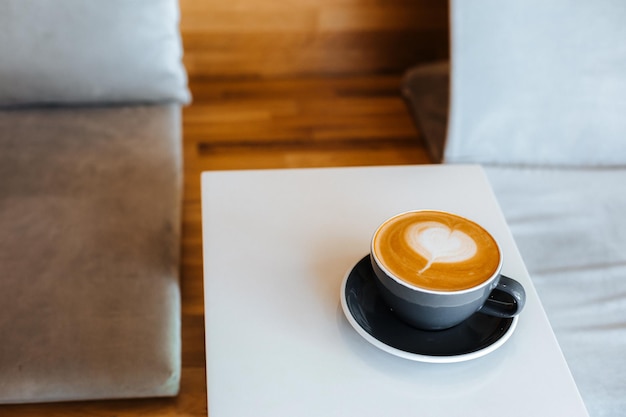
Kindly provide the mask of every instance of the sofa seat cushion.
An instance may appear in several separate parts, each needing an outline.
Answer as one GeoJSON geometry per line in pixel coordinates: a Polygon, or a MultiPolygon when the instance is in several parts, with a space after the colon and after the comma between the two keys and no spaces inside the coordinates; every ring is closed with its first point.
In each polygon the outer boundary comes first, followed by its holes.
{"type": "Polygon", "coordinates": [[[180,111],[178,106],[137,106],[101,108],[8,110],[0,112],[0,401],[6,403],[175,395],[178,390],[180,374],[180,330],[179,249],[181,189],[180,111]]]}
{"type": "Polygon", "coordinates": [[[573,170],[528,169],[497,167],[485,167],[488,176],[529,271],[588,410],[592,416],[623,416],[626,409],[626,362],[623,357],[626,350],[626,224],[624,217],[626,210],[626,169],[579,169],[573,170]]]}

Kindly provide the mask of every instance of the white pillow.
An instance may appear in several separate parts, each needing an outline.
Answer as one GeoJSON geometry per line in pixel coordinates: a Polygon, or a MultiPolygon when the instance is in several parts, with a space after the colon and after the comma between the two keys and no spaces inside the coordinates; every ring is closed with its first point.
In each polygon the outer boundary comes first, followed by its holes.
{"type": "Polygon", "coordinates": [[[444,158],[448,162],[473,162],[506,164],[568,166],[626,166],[626,2],[619,0],[524,0],[509,2],[493,0],[454,0],[451,4],[451,90],[451,103],[448,136],[444,158]]]}
{"type": "Polygon", "coordinates": [[[182,64],[182,46],[178,29],[179,9],[176,0],[1,0],[0,5],[0,105],[97,103],[189,101],[186,73],[182,64]]]}

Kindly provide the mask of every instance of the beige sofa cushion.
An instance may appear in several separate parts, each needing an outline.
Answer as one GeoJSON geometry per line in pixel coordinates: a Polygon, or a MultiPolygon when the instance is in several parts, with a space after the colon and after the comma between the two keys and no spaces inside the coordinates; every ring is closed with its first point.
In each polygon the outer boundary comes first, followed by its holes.
{"type": "Polygon", "coordinates": [[[103,108],[9,110],[0,112],[0,403],[29,402],[174,395],[178,392],[181,355],[179,269],[181,185],[180,107],[158,105],[103,108]]]}

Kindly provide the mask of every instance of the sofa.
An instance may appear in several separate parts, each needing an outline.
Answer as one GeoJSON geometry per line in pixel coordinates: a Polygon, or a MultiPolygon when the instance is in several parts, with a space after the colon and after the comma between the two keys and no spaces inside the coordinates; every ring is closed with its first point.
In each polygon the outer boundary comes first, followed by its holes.
{"type": "Polygon", "coordinates": [[[464,1],[452,0],[450,4],[451,40],[450,61],[416,66],[405,73],[402,90],[434,163],[478,163],[483,165],[516,241],[589,413],[591,417],[626,416],[626,215],[626,51],[621,40],[626,39],[626,6],[618,1],[581,2],[526,0],[503,3],[489,0],[464,1]]]}
{"type": "Polygon", "coordinates": [[[179,10],[175,0],[3,0],[0,4],[0,244],[0,403],[13,403],[166,396],[178,394],[181,368],[181,325],[179,267],[182,191],[181,106],[190,101],[178,28],[179,10]]]}

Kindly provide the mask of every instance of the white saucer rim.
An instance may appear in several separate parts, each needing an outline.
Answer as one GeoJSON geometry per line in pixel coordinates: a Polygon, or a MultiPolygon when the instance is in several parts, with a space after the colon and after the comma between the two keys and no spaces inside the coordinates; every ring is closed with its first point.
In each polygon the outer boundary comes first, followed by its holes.
{"type": "Polygon", "coordinates": [[[353,316],[348,306],[345,294],[348,280],[357,264],[362,261],[362,258],[350,268],[344,276],[340,290],[340,300],[342,309],[347,320],[357,333],[372,345],[390,354],[406,359],[419,362],[436,363],[454,363],[463,362],[479,358],[491,353],[501,347],[510,338],[518,324],[519,316],[515,316],[506,332],[495,342],[479,350],[465,354],[455,355],[437,356],[413,353],[409,352],[390,346],[376,338],[366,331],[356,320],[353,316]]]}

